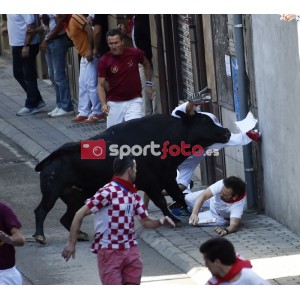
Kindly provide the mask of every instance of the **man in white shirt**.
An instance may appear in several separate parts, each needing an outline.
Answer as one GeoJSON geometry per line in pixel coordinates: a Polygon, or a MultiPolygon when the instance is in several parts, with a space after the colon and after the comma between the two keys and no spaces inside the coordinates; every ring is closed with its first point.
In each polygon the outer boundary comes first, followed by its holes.
{"type": "Polygon", "coordinates": [[[25,106],[17,112],[17,116],[22,116],[31,115],[37,113],[40,109],[46,105],[46,104],[43,100],[37,85],[36,58],[39,51],[39,36],[36,31],[36,16],[33,14],[7,14],[7,26],[9,38],[9,43],[12,49],[13,67],[13,72],[14,76],[26,93],[25,106]]]}
{"type": "Polygon", "coordinates": [[[258,275],[252,270],[252,266],[250,261],[242,258],[235,253],[235,249],[231,242],[224,238],[217,237],[208,240],[201,245],[199,250],[203,255],[205,265],[209,270],[213,276],[207,281],[206,285],[268,285],[269,283],[258,275]]]}
{"type": "Polygon", "coordinates": [[[239,178],[234,176],[232,176],[222,180],[220,180],[208,187],[206,190],[190,193],[185,196],[185,200],[188,206],[192,211],[189,221],[189,223],[193,225],[216,226],[215,231],[218,235],[223,236],[237,231],[239,227],[245,204],[246,193],[245,192],[245,182],[239,178]],[[205,211],[200,210],[205,206],[209,206],[209,210],[205,211]]]}

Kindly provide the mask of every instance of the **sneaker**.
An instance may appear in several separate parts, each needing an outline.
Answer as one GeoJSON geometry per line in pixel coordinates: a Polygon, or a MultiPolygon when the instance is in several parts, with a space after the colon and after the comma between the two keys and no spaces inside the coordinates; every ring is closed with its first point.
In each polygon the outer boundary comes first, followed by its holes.
{"type": "Polygon", "coordinates": [[[88,119],[88,117],[86,116],[81,116],[79,115],[73,119],[72,118],[72,122],[81,122],[88,119]]]}
{"type": "Polygon", "coordinates": [[[84,121],[82,122],[87,123],[94,123],[106,118],[106,115],[102,113],[103,114],[92,114],[84,121]]]}
{"type": "Polygon", "coordinates": [[[50,116],[58,111],[59,109],[57,106],[55,109],[50,112],[48,112],[49,117],[50,116]]]}
{"type": "Polygon", "coordinates": [[[191,214],[186,208],[182,207],[180,208],[175,208],[171,210],[171,212],[174,216],[179,217],[190,217],[191,214]]]}
{"type": "Polygon", "coordinates": [[[261,141],[261,133],[257,130],[251,130],[247,132],[246,133],[246,134],[249,138],[258,143],[262,142],[261,141]]]}
{"type": "Polygon", "coordinates": [[[55,112],[51,114],[51,117],[57,117],[68,116],[74,114],[74,111],[69,111],[69,112],[64,110],[60,108],[61,109],[59,109],[55,112]]]}
{"type": "Polygon", "coordinates": [[[23,108],[15,114],[18,116],[23,116],[30,115],[34,114],[38,112],[38,109],[36,108],[29,108],[25,107],[23,108]]]}
{"type": "Polygon", "coordinates": [[[169,206],[168,204],[169,211],[170,210],[178,208],[178,205],[176,201],[172,202],[169,206]]]}
{"type": "Polygon", "coordinates": [[[46,106],[46,103],[42,100],[40,100],[36,108],[36,109],[40,109],[46,106]]]}

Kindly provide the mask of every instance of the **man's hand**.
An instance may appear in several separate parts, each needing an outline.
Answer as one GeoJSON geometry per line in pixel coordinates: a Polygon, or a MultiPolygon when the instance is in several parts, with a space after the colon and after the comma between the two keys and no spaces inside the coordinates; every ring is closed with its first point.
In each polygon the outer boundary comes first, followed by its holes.
{"type": "Polygon", "coordinates": [[[102,112],[108,115],[109,113],[110,107],[106,104],[102,105],[101,104],[101,108],[102,112]]]}
{"type": "Polygon", "coordinates": [[[154,94],[153,89],[151,86],[145,86],[145,92],[147,96],[151,99],[153,99],[154,94]]]}
{"type": "Polygon", "coordinates": [[[2,231],[0,231],[0,246],[5,243],[11,244],[11,237],[2,231]]]}
{"type": "Polygon", "coordinates": [[[162,217],[164,218],[159,219],[160,224],[163,226],[169,226],[174,227],[176,226],[172,219],[170,217],[166,216],[162,217]]]}
{"type": "Polygon", "coordinates": [[[75,258],[75,254],[76,248],[75,250],[75,245],[74,245],[69,242],[68,242],[64,249],[62,253],[62,257],[65,258],[66,262],[72,257],[74,260],[75,258]]]}
{"type": "Polygon", "coordinates": [[[215,227],[214,231],[220,236],[224,236],[228,234],[228,233],[224,228],[216,227],[215,227]]]}
{"type": "Polygon", "coordinates": [[[189,219],[189,224],[193,225],[197,225],[199,221],[198,214],[192,212],[192,213],[189,219]]]}
{"type": "Polygon", "coordinates": [[[28,46],[24,46],[22,49],[22,57],[24,58],[28,58],[29,56],[30,47],[28,46]]]}
{"type": "Polygon", "coordinates": [[[294,14],[282,14],[280,20],[289,21],[294,20],[296,17],[296,15],[294,14]]]}
{"type": "Polygon", "coordinates": [[[41,52],[45,52],[47,47],[47,41],[44,39],[40,44],[40,50],[41,52]]]}
{"type": "Polygon", "coordinates": [[[87,62],[88,60],[89,62],[93,60],[93,51],[89,49],[89,51],[88,49],[85,55],[86,60],[87,58],[87,62]]]}

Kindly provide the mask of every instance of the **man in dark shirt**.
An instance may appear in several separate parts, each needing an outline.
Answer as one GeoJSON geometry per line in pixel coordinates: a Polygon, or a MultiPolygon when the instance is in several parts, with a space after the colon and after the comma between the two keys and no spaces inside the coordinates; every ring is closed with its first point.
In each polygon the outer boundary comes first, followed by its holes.
{"type": "Polygon", "coordinates": [[[20,273],[15,266],[15,246],[23,246],[25,242],[24,238],[20,231],[21,225],[19,221],[14,213],[11,208],[4,204],[0,202],[0,285],[22,285],[22,277],[20,273]]]}

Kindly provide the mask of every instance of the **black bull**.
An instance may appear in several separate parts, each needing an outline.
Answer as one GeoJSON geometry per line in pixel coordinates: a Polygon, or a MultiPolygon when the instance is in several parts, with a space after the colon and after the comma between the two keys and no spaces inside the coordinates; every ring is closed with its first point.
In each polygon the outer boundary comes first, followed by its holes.
{"type": "MultiPolygon", "coordinates": [[[[94,136],[90,140],[104,139],[106,146],[107,155],[105,159],[100,159],[85,160],[81,158],[81,151],[80,142],[67,143],[52,153],[37,165],[35,170],[40,173],[40,184],[42,195],[42,200],[35,210],[36,230],[34,237],[40,243],[45,243],[45,239],[43,227],[45,218],[54,205],[57,199],[61,198],[67,206],[67,210],[60,220],[62,225],[69,231],[75,213],[84,203],[85,199],[91,197],[102,186],[112,179],[112,164],[115,157],[109,155],[109,146],[113,144],[122,145],[132,146],[137,145],[144,147],[151,144],[160,145],[160,151],[164,142],[169,142],[168,146],[175,145],[180,146],[182,142],[191,146],[200,145],[204,148],[215,143],[226,143],[230,137],[229,130],[215,125],[207,115],[199,114],[188,116],[180,112],[181,119],[166,115],[154,115],[125,122],[109,128],[101,134],[94,136]]],[[[166,200],[162,194],[164,188],[172,198],[180,204],[184,204],[184,197],[176,182],[176,169],[187,157],[181,153],[176,156],[169,155],[164,159],[157,155],[159,149],[155,147],[154,155],[148,148],[147,155],[136,156],[137,168],[136,185],[138,189],[146,192],[157,207],[161,209],[163,215],[171,217],[176,222],[180,222],[169,211],[166,200]]]]}

